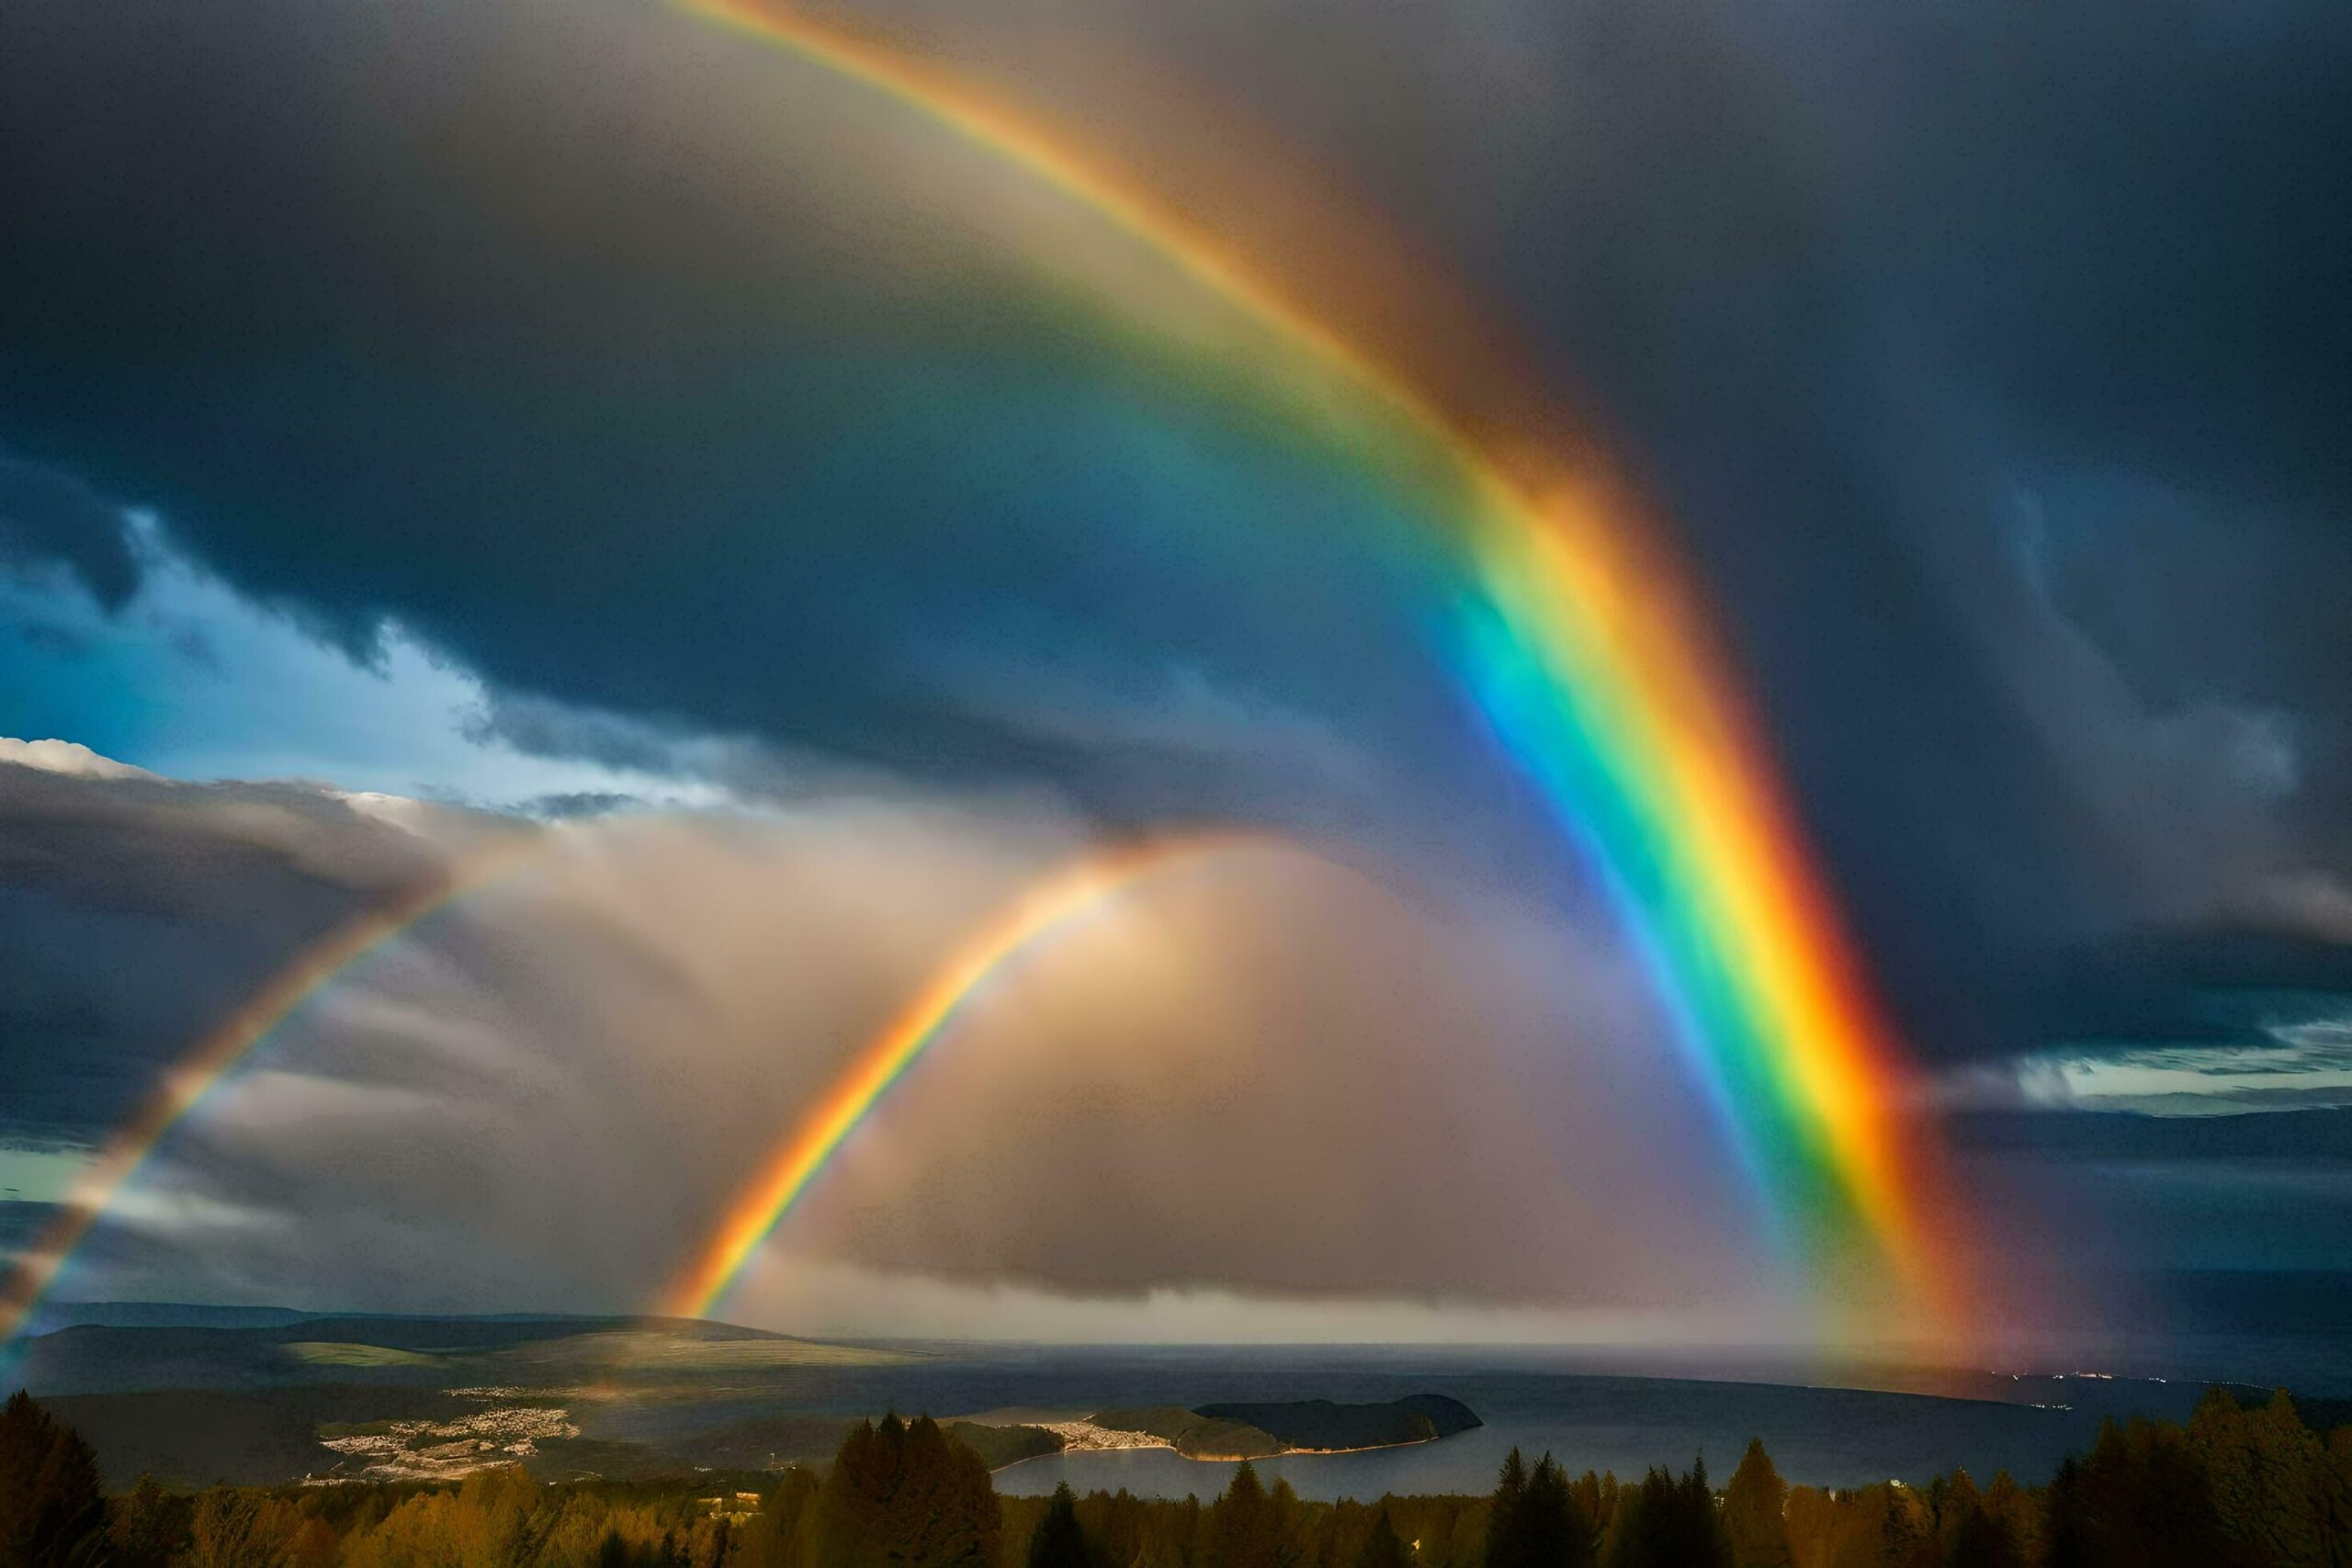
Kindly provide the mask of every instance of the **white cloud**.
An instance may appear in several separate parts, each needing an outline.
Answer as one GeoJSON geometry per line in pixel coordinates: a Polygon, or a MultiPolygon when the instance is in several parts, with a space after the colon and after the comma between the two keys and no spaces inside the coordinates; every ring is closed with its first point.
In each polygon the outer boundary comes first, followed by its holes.
{"type": "Polygon", "coordinates": [[[2142,1114],[2188,1116],[2352,1106],[2352,1016],[2323,1016],[2267,1023],[2262,1042],[2165,1044],[2120,1049],[2058,1049],[1957,1070],[1939,1083],[1937,1099],[1951,1108],[2036,1109],[2134,1111],[2142,1114]]]}
{"type": "Polygon", "coordinates": [[[113,779],[133,778],[154,779],[159,775],[104,756],[79,743],[55,739],[28,740],[0,736],[0,761],[73,777],[113,779]]]}
{"type": "Polygon", "coordinates": [[[181,552],[162,519],[136,513],[131,535],[143,566],[137,592],[119,608],[103,608],[70,579],[0,580],[0,620],[47,629],[45,638],[0,637],[0,687],[8,690],[10,723],[71,732],[142,764],[137,768],[68,739],[0,742],[0,760],[96,777],[332,780],[356,797],[426,798],[505,807],[549,797],[623,797],[661,807],[707,807],[731,799],[726,787],[650,752],[635,767],[528,751],[474,722],[488,699],[479,680],[396,623],[379,626],[372,655],[365,663],[299,621],[244,597],[181,552]]]}

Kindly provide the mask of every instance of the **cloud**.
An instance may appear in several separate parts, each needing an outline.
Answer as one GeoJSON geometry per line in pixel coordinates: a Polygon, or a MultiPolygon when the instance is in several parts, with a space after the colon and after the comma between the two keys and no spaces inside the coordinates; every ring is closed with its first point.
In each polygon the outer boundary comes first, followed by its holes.
{"type": "Polygon", "coordinates": [[[104,757],[79,743],[52,739],[28,740],[0,736],[0,762],[68,776],[118,779],[155,778],[152,773],[104,757]]]}
{"type": "Polygon", "coordinates": [[[0,931],[12,956],[0,993],[0,1135],[12,1143],[89,1146],[146,1091],[158,1070],[286,959],[374,901],[429,876],[463,845],[512,825],[416,804],[402,823],[319,786],[288,784],[198,784],[165,780],[65,742],[0,742],[0,931]]]}
{"type": "MultiPolygon", "coordinates": [[[[658,8],[413,5],[389,33],[365,6],[249,6],[232,22],[131,27],[83,6],[37,4],[0,87],[6,135],[55,154],[14,165],[0,265],[0,438],[65,484],[155,507],[177,547],[364,652],[392,625],[480,678],[487,728],[526,751],[611,758],[617,735],[651,771],[837,767],[1046,795],[1108,822],[1239,815],[1387,846],[1528,890],[1572,877],[1413,633],[1415,583],[1364,542],[1402,527],[1390,495],[1283,450],[1260,376],[1195,383],[1234,323],[1052,194],[853,87],[658,8]]],[[[1508,0],[1413,15],[1012,0],[950,14],[874,0],[858,17],[944,53],[1108,144],[1170,195],[1315,274],[1351,321],[1401,299],[1396,334],[1455,388],[1526,367],[1592,415],[1688,545],[1908,1036],[1945,1064],[2194,1021],[2211,971],[2149,964],[2152,937],[2184,962],[2251,931],[2343,942],[2335,897],[2352,874],[2352,716],[2345,691],[2346,331],[2340,76],[2352,46],[2339,8],[2285,3],[2225,36],[2192,10],[1560,7],[1508,0]],[[1352,259],[1392,249],[1431,276],[1419,289],[1352,259]],[[1331,212],[1387,212],[1394,248],[1331,212]],[[1432,302],[1479,298],[1487,329],[1432,302]]]]}
{"type": "MultiPolygon", "coordinates": [[[[647,1304],[820,1090],[990,910],[1091,840],[1087,819],[1033,802],[813,799],[759,814],[610,817],[540,827],[511,817],[289,784],[202,784],[0,767],[12,970],[0,1009],[8,1149],[86,1147],[216,1018],[324,931],[493,838],[537,845],[530,860],[356,963],[291,1015],[173,1134],[76,1258],[69,1293],[427,1309],[647,1304]]],[[[1273,840],[1170,865],[996,976],[810,1193],[734,1311],[782,1324],[854,1298],[798,1287],[802,1265],[874,1291],[898,1280],[908,1332],[953,1333],[974,1291],[1066,1301],[1054,1320],[1156,1322],[1170,1296],[1225,1300],[1215,1314],[1270,1334],[1309,1296],[1420,1303],[1401,1310],[1616,1311],[1668,1302],[1781,1310],[1744,1186],[1623,955],[1531,905],[1432,892],[1273,840]]]]}
{"type": "Polygon", "coordinates": [[[141,573],[121,511],[104,502],[92,491],[66,474],[14,457],[0,446],[0,564],[23,573],[44,566],[63,566],[102,605],[119,609],[136,590],[141,573]]]}

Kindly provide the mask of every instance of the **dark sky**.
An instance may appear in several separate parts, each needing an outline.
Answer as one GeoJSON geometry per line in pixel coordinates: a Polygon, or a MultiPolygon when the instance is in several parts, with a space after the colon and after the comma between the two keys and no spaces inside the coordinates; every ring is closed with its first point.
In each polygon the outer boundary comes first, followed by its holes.
{"type": "MultiPolygon", "coordinates": [[[[1182,370],[1187,351],[1139,332],[1166,280],[1101,286],[1124,254],[996,161],[817,71],[655,5],[271,0],[220,10],[19,0],[0,21],[0,557],[17,579],[0,734],[78,740],[162,773],[283,773],[266,694],[223,678],[206,768],[138,739],[163,678],[88,676],[136,636],[194,659],[247,634],[162,612],[167,580],[368,669],[409,656],[472,682],[471,741],[562,772],[539,809],[593,810],[663,781],[756,803],[864,788],[1021,803],[1102,827],[1246,818],[1592,928],[1577,873],[1418,649],[1397,559],[1346,541],[1395,527],[1394,499],[1286,443],[1272,397],[1182,370]]],[[[2352,17],[2339,5],[1536,3],[1386,8],[996,0],[953,12],[891,3],[844,8],[1108,146],[1174,200],[1326,264],[1335,231],[1268,212],[1284,180],[1307,207],[1361,211],[1509,339],[1498,347],[1649,496],[1710,602],[1900,1030],[1994,1164],[2098,1174],[2103,1155],[2073,1134],[2012,1134],[2008,1108],[2335,1112],[2352,1102],[2352,17]]],[[[259,915],[140,938],[137,978],[95,998],[84,957],[118,916],[136,835],[90,828],[61,773],[11,785],[1,918],[16,953],[0,1009],[8,1137],[86,1141],[164,1049],[157,989],[187,1011],[379,873],[292,864],[276,839],[220,886],[309,878],[259,915]]],[[[2124,1264],[2276,1261],[2352,1268],[2352,1175],[2342,1144],[2253,1122],[2226,1161],[2165,1125],[2145,1135],[2218,1196],[2209,1231],[2174,1235],[2157,1199],[2118,1199],[2124,1264]],[[2303,1240],[2224,1259],[2234,1173],[2265,1152],[2315,1181],[2303,1240]]],[[[481,807],[528,805],[518,788],[418,775],[481,807]]]]}

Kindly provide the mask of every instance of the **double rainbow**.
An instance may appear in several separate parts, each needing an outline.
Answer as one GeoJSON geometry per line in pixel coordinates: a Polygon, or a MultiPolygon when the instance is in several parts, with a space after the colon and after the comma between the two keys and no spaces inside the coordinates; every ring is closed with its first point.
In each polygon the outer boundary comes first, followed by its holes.
{"type": "MultiPolygon", "coordinates": [[[[1385,459],[1416,476],[1416,511],[1461,581],[1427,622],[1431,645],[1592,865],[1645,959],[1687,1055],[1790,1249],[1826,1284],[1857,1288],[1888,1274],[1912,1305],[1956,1328],[1963,1304],[1943,1270],[1953,1252],[1933,1151],[1901,1115],[1901,1066],[1744,704],[1676,571],[1645,545],[1629,505],[1597,483],[1499,459],[1418,381],[1323,320],[1277,280],[1018,110],[888,45],[764,0],[674,0],[896,100],[1059,189],[1261,326],[1301,385],[1342,388],[1377,413],[1385,459]]],[[[857,1124],[1001,965],[1175,855],[1202,853],[1218,840],[1182,840],[1092,859],[1046,882],[975,935],[864,1051],[747,1185],[668,1298],[675,1311],[706,1312],[857,1124]]],[[[160,1092],[107,1145],[53,1228],[33,1246],[0,1304],[0,1337],[17,1327],[84,1232],[167,1130],[291,1010],[342,968],[506,865],[501,852],[391,901],[300,956],[187,1056],[160,1092]]]]}
{"type": "MultiPolygon", "coordinates": [[[[1903,1114],[1901,1066],[1768,754],[1679,576],[1645,540],[1632,506],[1589,476],[1572,478],[1489,451],[1419,381],[1328,323],[1279,279],[1018,108],[896,46],[772,0],[673,0],[685,10],[764,40],[883,95],[1050,184],[1269,332],[1290,378],[1349,389],[1414,452],[1387,455],[1421,491],[1416,506],[1464,585],[1430,622],[1432,645],[1596,871],[1647,965],[1682,1046],[1760,1193],[1780,1240],[1831,1292],[1859,1298],[1887,1277],[1908,1306],[1955,1327],[1963,1306],[1944,1269],[1954,1250],[1934,1151],[1903,1114]]],[[[727,1239],[675,1298],[707,1304],[725,1289],[715,1262],[722,1251],[741,1262],[756,1215],[773,1222],[871,1102],[852,1090],[874,1080],[861,1067],[791,1139],[797,1159],[775,1162],[720,1229],[727,1239]]]]}

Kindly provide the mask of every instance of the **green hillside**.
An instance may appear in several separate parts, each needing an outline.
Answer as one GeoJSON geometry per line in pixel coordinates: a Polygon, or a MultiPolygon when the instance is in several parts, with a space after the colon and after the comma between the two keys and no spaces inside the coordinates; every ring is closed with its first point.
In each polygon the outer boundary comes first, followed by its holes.
{"type": "Polygon", "coordinates": [[[1165,1440],[1179,1452],[1192,1458],[1222,1460],[1264,1458],[1283,1452],[1286,1445],[1267,1432],[1246,1422],[1213,1416],[1179,1406],[1137,1406],[1106,1409],[1090,1417],[1094,1425],[1115,1430],[1146,1432],[1165,1440]]]}

